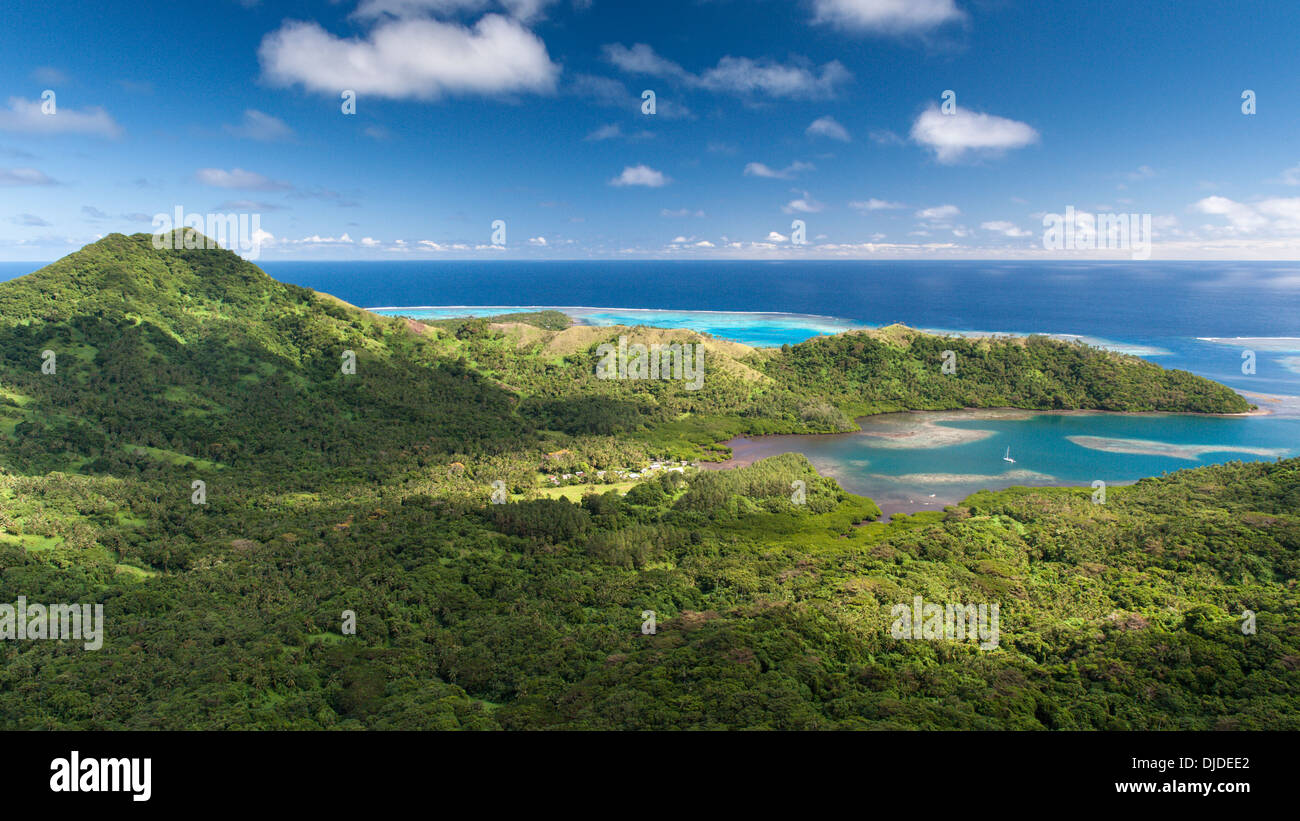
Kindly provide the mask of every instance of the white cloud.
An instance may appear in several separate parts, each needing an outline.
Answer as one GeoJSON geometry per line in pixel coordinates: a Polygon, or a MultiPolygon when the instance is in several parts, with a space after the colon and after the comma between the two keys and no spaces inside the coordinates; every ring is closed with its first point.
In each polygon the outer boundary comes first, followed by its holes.
{"type": "Polygon", "coordinates": [[[540,247],[546,247],[548,243],[544,236],[540,236],[531,238],[527,240],[530,245],[540,247]]]}
{"type": "Polygon", "coordinates": [[[1226,219],[1232,232],[1239,233],[1253,233],[1267,229],[1275,233],[1292,234],[1300,232],[1300,198],[1271,198],[1248,204],[1239,202],[1220,196],[1211,196],[1198,201],[1191,206],[1193,210],[1204,214],[1222,216],[1226,219]]]}
{"type": "Polygon", "coordinates": [[[848,203],[849,207],[862,211],[871,211],[901,209],[907,207],[901,203],[888,201],[875,198],[870,198],[864,201],[852,201],[848,203]]]}
{"type": "Polygon", "coordinates": [[[1300,164],[1283,171],[1279,182],[1288,185],[1300,185],[1300,164]]]}
{"type": "Polygon", "coordinates": [[[557,0],[500,0],[494,3],[489,0],[363,0],[351,16],[360,19],[374,19],[386,15],[400,18],[432,15],[445,15],[480,12],[490,7],[499,7],[520,20],[527,21],[537,18],[557,0]]]}
{"type": "Polygon", "coordinates": [[[494,13],[483,17],[473,27],[422,19],[403,19],[379,23],[367,37],[343,39],[328,33],[316,23],[290,21],[264,38],[258,51],[265,77],[271,82],[285,86],[300,84],[309,90],[336,96],[344,89],[355,90],[357,94],[393,98],[435,99],[448,94],[494,94],[553,91],[560,68],[550,60],[544,42],[517,21],[494,13]]]}
{"type": "Polygon", "coordinates": [[[360,244],[365,247],[376,247],[381,245],[381,242],[370,237],[364,237],[360,240],[360,244]]]}
{"type": "Polygon", "coordinates": [[[964,19],[966,15],[950,0],[814,0],[814,22],[830,24],[840,28],[890,34],[900,34],[921,32],[952,22],[964,19]]]}
{"type": "Polygon", "coordinates": [[[583,138],[587,141],[601,141],[616,138],[622,135],[621,126],[618,124],[610,124],[598,128],[583,138]]]}
{"type": "Polygon", "coordinates": [[[788,237],[775,231],[771,231],[767,237],[767,242],[780,243],[788,241],[788,237]]]}
{"type": "Polygon", "coordinates": [[[1022,229],[1008,221],[989,221],[981,224],[981,228],[985,230],[1000,233],[1008,237],[1018,238],[1030,236],[1030,232],[1022,229]]]}
{"type": "Polygon", "coordinates": [[[197,171],[195,176],[198,181],[206,185],[221,188],[266,191],[288,190],[293,187],[287,183],[275,181],[257,173],[235,168],[229,171],[213,168],[204,168],[197,171]]]}
{"type": "Polygon", "coordinates": [[[629,48],[618,43],[606,44],[603,49],[606,59],[622,70],[629,73],[671,78],[688,83],[698,82],[697,78],[678,64],[660,56],[647,44],[641,43],[635,44],[629,48]]]}
{"type": "Polygon", "coordinates": [[[639,106],[640,98],[632,95],[622,83],[611,78],[585,74],[574,74],[567,86],[568,93],[589,99],[600,104],[634,109],[639,106]]]}
{"type": "Polygon", "coordinates": [[[817,213],[823,210],[825,206],[821,203],[812,198],[808,192],[803,191],[802,196],[791,201],[784,206],[782,210],[787,214],[794,213],[817,213]]]}
{"type": "Polygon", "coordinates": [[[784,64],[773,61],[729,56],[722,57],[716,66],[696,75],[674,62],[661,57],[649,46],[643,43],[627,47],[617,43],[604,46],[605,58],[626,72],[670,79],[691,87],[717,92],[741,95],[763,95],[776,98],[824,98],[833,96],[837,87],[852,76],[839,61],[828,62],[818,69],[802,60],[784,64]]]}
{"type": "Polygon", "coordinates": [[[35,168],[0,168],[0,186],[36,186],[55,185],[57,182],[35,168]]]}
{"type": "Polygon", "coordinates": [[[705,212],[701,210],[692,210],[688,208],[682,208],[677,210],[661,209],[661,216],[669,218],[677,218],[694,217],[701,218],[705,216],[705,212]]]}
{"type": "Polygon", "coordinates": [[[669,181],[664,174],[643,164],[625,167],[620,175],[610,180],[609,184],[615,186],[634,186],[661,187],[669,181]]]}
{"type": "Polygon", "coordinates": [[[314,235],[296,240],[282,240],[283,243],[293,245],[316,246],[348,245],[354,242],[346,232],[339,237],[314,235]]]}
{"type": "Polygon", "coordinates": [[[773,169],[765,164],[758,162],[751,162],[746,165],[743,172],[745,176],[753,176],[765,178],[784,179],[789,179],[798,173],[815,169],[812,164],[799,161],[795,161],[785,168],[780,170],[773,169]]]}
{"type": "Polygon", "coordinates": [[[121,135],[123,130],[103,108],[93,107],[78,110],[59,105],[56,96],[54,114],[43,114],[41,100],[30,100],[20,97],[10,97],[8,110],[0,109],[0,130],[30,134],[48,135],[59,134],[83,134],[115,138],[121,135]]]}
{"type": "Polygon", "coordinates": [[[836,86],[845,83],[851,75],[839,61],[832,61],[821,67],[820,74],[803,66],[784,65],[769,61],[755,61],[748,58],[728,57],[721,58],[717,67],[705,72],[700,79],[700,85],[706,89],[741,94],[761,94],[781,98],[826,98],[834,95],[836,86]]]}
{"type": "Polygon", "coordinates": [[[919,210],[915,214],[916,217],[921,219],[938,221],[949,220],[957,216],[961,213],[957,206],[949,204],[935,206],[919,210]]]}
{"type": "Polygon", "coordinates": [[[958,107],[952,114],[944,114],[933,104],[916,119],[911,131],[912,139],[932,150],[939,162],[947,164],[958,162],[968,154],[995,154],[1010,149],[1023,147],[1038,141],[1038,132],[1027,124],[993,115],[973,112],[958,107]]]}
{"type": "Polygon", "coordinates": [[[253,109],[249,109],[244,112],[243,122],[239,125],[225,125],[223,130],[237,137],[262,141],[272,141],[290,139],[294,133],[288,125],[278,118],[253,109]]]}
{"type": "Polygon", "coordinates": [[[852,141],[846,128],[829,115],[818,118],[811,123],[805,131],[810,136],[821,136],[845,142],[852,141]]]}

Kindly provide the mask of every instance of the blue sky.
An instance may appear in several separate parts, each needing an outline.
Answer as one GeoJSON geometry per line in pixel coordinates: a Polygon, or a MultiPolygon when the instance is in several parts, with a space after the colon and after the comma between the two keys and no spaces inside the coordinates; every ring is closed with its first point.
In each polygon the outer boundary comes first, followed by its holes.
{"type": "Polygon", "coordinates": [[[261,259],[618,258],[1129,258],[1129,251],[1044,248],[1044,215],[1067,211],[1151,215],[1155,258],[1300,258],[1300,9],[1292,2],[1252,2],[1250,12],[1210,1],[1044,3],[1010,0],[696,0],[635,3],[598,0],[212,0],[199,6],[120,0],[8,0],[0,60],[0,260],[53,260],[106,233],[150,231],[156,214],[249,213],[260,217],[261,259]],[[342,112],[342,90],[356,91],[356,114],[342,112]],[[505,246],[492,244],[492,221],[505,221],[505,246]],[[642,113],[644,90],[656,92],[655,114],[642,113]],[[1254,92],[1256,114],[1242,113],[1246,89],[1254,92]],[[794,220],[803,220],[806,243],[795,244],[794,220]],[[955,109],[941,109],[945,90],[955,92],[955,109]],[[40,109],[45,91],[53,92],[53,114],[40,109]]]}

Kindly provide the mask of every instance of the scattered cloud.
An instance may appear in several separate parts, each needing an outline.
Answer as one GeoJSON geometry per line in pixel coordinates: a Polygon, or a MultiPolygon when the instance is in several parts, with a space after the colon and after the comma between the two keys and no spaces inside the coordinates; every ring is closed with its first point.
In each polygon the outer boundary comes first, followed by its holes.
{"type": "Polygon", "coordinates": [[[759,162],[751,162],[746,165],[743,172],[745,176],[779,179],[790,179],[799,173],[804,171],[815,170],[812,164],[800,161],[795,161],[785,168],[778,170],[759,162]]]}
{"type": "Polygon", "coordinates": [[[906,141],[903,137],[890,130],[874,130],[869,133],[869,137],[878,144],[891,146],[896,145],[905,145],[906,141]]]}
{"type": "Polygon", "coordinates": [[[10,97],[8,101],[9,109],[0,109],[0,130],[20,133],[43,135],[66,134],[81,134],[114,138],[119,137],[124,131],[102,107],[90,107],[79,110],[56,104],[54,113],[48,114],[42,113],[42,100],[30,100],[20,97],[10,97]]]}
{"type": "Polygon", "coordinates": [[[981,228],[988,231],[996,232],[1008,237],[1017,238],[1029,237],[1032,233],[1022,229],[1008,221],[989,221],[981,224],[981,228]]]}
{"type": "Polygon", "coordinates": [[[1192,210],[1204,214],[1224,217],[1228,224],[1226,228],[1230,233],[1249,234],[1265,231],[1286,234],[1300,233],[1300,198],[1270,198],[1251,203],[1243,203],[1220,196],[1211,196],[1200,200],[1192,205],[1192,210]]]}
{"type": "Polygon", "coordinates": [[[603,105],[625,107],[630,110],[639,103],[639,98],[633,96],[621,82],[612,78],[586,74],[575,74],[567,87],[567,91],[571,94],[585,98],[603,105]]]}
{"type": "Polygon", "coordinates": [[[526,22],[534,20],[542,16],[548,6],[553,5],[557,0],[473,0],[363,0],[351,16],[363,20],[371,20],[385,16],[401,18],[425,16],[430,14],[445,15],[464,13],[480,13],[490,8],[503,10],[511,16],[526,22]]]}
{"type": "Polygon", "coordinates": [[[621,126],[618,124],[609,124],[600,127],[588,134],[584,139],[587,141],[600,141],[617,138],[622,135],[621,126]]]}
{"type": "Polygon", "coordinates": [[[1300,164],[1284,170],[1281,175],[1278,181],[1283,184],[1295,186],[1300,184],[1300,164]]]}
{"type": "Polygon", "coordinates": [[[1156,172],[1148,165],[1140,165],[1136,170],[1125,173],[1125,178],[1130,181],[1139,181],[1150,178],[1155,176],[1156,172]]]}
{"type": "Polygon", "coordinates": [[[894,35],[924,32],[946,24],[964,20],[966,15],[951,0],[813,0],[814,22],[832,25],[841,29],[894,35]]]}
{"type": "Polygon", "coordinates": [[[661,172],[653,169],[643,164],[638,165],[625,167],[620,175],[610,180],[608,184],[619,187],[631,186],[662,187],[670,180],[661,172]]]}
{"type": "Polygon", "coordinates": [[[694,210],[687,208],[676,209],[678,210],[661,209],[661,216],[668,218],[685,218],[690,217],[703,218],[706,213],[702,210],[694,210]]]}
{"type": "Polygon", "coordinates": [[[214,168],[204,168],[197,171],[195,176],[199,182],[209,186],[220,188],[265,191],[279,191],[288,190],[293,187],[285,182],[274,181],[260,174],[235,168],[228,171],[214,168]]]}
{"type": "Polygon", "coordinates": [[[493,95],[523,92],[546,93],[554,91],[560,67],[551,61],[543,41],[516,20],[496,14],[485,15],[472,27],[426,19],[399,19],[380,22],[365,38],[337,38],[313,22],[289,21],[264,38],[258,51],[265,78],[281,86],[301,85],[308,90],[337,96],[343,88],[384,98],[432,100],[448,95],[493,95]]]}
{"type": "Polygon", "coordinates": [[[727,56],[721,58],[716,66],[698,74],[691,73],[678,64],[660,56],[648,45],[642,43],[628,47],[618,43],[604,46],[604,53],[607,60],[625,72],[668,79],[693,88],[745,96],[765,96],[773,98],[810,99],[833,97],[837,89],[851,78],[851,73],[838,61],[831,61],[818,68],[806,60],[796,59],[784,64],[773,61],[727,56]]]}
{"type": "Polygon", "coordinates": [[[57,185],[57,181],[49,177],[39,170],[31,168],[0,168],[0,186],[38,186],[57,185]]]}
{"type": "Polygon", "coordinates": [[[945,205],[935,206],[919,210],[914,214],[917,218],[934,221],[946,221],[960,215],[961,211],[956,205],[946,204],[945,205]]]}
{"type": "Polygon", "coordinates": [[[50,227],[52,224],[40,217],[29,213],[22,213],[12,218],[11,222],[18,225],[37,227],[50,227]]]}
{"type": "Polygon", "coordinates": [[[832,117],[828,115],[814,120],[808,127],[805,133],[810,136],[820,136],[845,142],[852,141],[847,129],[832,117]]]}
{"type": "Polygon", "coordinates": [[[786,214],[799,213],[818,213],[825,209],[825,205],[815,200],[807,191],[801,192],[801,196],[787,203],[782,209],[786,214]]]}
{"type": "Polygon", "coordinates": [[[907,207],[903,203],[887,201],[875,198],[870,198],[866,200],[856,201],[852,201],[848,203],[849,207],[861,211],[870,211],[902,209],[907,207]]]}
{"type": "Polygon", "coordinates": [[[274,141],[291,139],[294,135],[293,131],[288,125],[278,118],[253,109],[247,109],[244,113],[242,122],[238,125],[232,125],[228,124],[223,127],[226,132],[236,137],[261,141],[274,141]]]}
{"type": "Polygon", "coordinates": [[[995,155],[1007,150],[1024,147],[1037,141],[1039,136],[1037,131],[1027,124],[993,115],[956,108],[952,114],[943,114],[937,105],[931,104],[916,120],[911,130],[911,139],[933,151],[938,162],[948,164],[959,162],[968,156],[995,155]]]}

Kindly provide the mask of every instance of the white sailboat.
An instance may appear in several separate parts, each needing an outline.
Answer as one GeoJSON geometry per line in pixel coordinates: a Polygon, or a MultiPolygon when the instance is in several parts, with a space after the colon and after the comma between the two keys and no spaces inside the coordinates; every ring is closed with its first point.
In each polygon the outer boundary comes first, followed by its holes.
{"type": "Polygon", "coordinates": [[[1016,460],[1010,457],[1010,450],[1008,445],[1005,456],[1003,458],[1004,461],[1012,463],[1015,463],[1016,460]]]}

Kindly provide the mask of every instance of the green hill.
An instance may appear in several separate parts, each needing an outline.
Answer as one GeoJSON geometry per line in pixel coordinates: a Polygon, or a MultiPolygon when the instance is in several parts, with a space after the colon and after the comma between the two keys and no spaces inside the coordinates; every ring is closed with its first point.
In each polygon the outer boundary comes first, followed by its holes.
{"type": "Polygon", "coordinates": [[[1044,339],[979,341],[940,338],[901,328],[817,339],[780,351],[760,351],[689,332],[636,328],[557,328],[552,316],[499,323],[452,321],[440,327],[372,314],[320,293],[277,282],[233,253],[217,250],[155,250],[150,236],[113,234],[31,275],[0,284],[0,431],[11,435],[5,463],[22,471],[69,470],[118,474],[151,457],[263,469],[339,468],[372,464],[421,452],[474,454],[540,446],[539,430],[574,435],[629,434],[651,451],[678,457],[699,456],[699,446],[739,433],[808,432],[852,429],[851,415],[884,410],[1006,406],[1040,408],[1241,412],[1250,407],[1237,394],[1208,380],[1096,349],[1044,339]],[[632,340],[704,344],[707,370],[701,391],[673,381],[593,379],[599,345],[625,335],[632,340]],[[957,353],[956,374],[941,373],[944,351],[957,353]],[[42,373],[43,352],[54,352],[55,373],[42,373]],[[355,354],[355,374],[343,372],[348,352],[355,354]]]}
{"type": "Polygon", "coordinates": [[[1126,729],[1299,728],[1300,636],[1293,623],[1300,544],[1300,461],[1218,465],[1111,489],[1106,505],[1092,505],[1089,489],[1042,488],[976,494],[952,510],[876,521],[880,510],[789,454],[737,470],[621,479],[659,457],[698,457],[732,434],[849,429],[853,414],[889,409],[997,406],[1237,412],[1248,406],[1226,387],[1134,359],[1046,339],[957,341],[895,327],[762,351],[678,329],[566,327],[550,315],[428,324],[376,316],[322,294],[278,282],[227,251],[154,250],[149,235],[112,235],[42,270],[0,285],[0,601],[103,603],[108,624],[100,651],[56,641],[0,641],[0,729],[917,728],[1126,729]],[[921,594],[931,602],[1000,602],[1002,639],[991,652],[963,642],[898,640],[890,634],[891,608],[921,594]],[[595,379],[600,344],[617,340],[704,345],[707,375],[699,391],[672,380],[595,379]],[[609,486],[565,500],[548,497],[547,475],[603,472],[609,486]],[[1258,633],[1242,633],[1244,610],[1258,614],[1258,633]],[[956,352],[956,373],[941,371],[945,350],[956,352]],[[206,482],[206,503],[194,504],[193,481],[206,482]],[[345,351],[356,353],[355,373],[344,373],[345,351]]]}
{"type": "Polygon", "coordinates": [[[6,400],[3,410],[14,433],[9,463],[22,470],[75,469],[93,472],[122,472],[138,461],[140,448],[173,454],[173,459],[262,468],[359,465],[374,461],[381,450],[431,446],[439,450],[492,450],[519,437],[526,428],[512,414],[513,398],[461,364],[452,350],[439,349],[437,335],[422,336],[402,320],[379,317],[322,294],[278,282],[229,251],[153,249],[149,235],[125,236],[114,234],[28,276],[0,284],[0,372],[6,400]],[[41,373],[42,351],[55,352],[55,374],[41,373]],[[345,354],[355,353],[355,374],[343,373],[345,354]]]}

